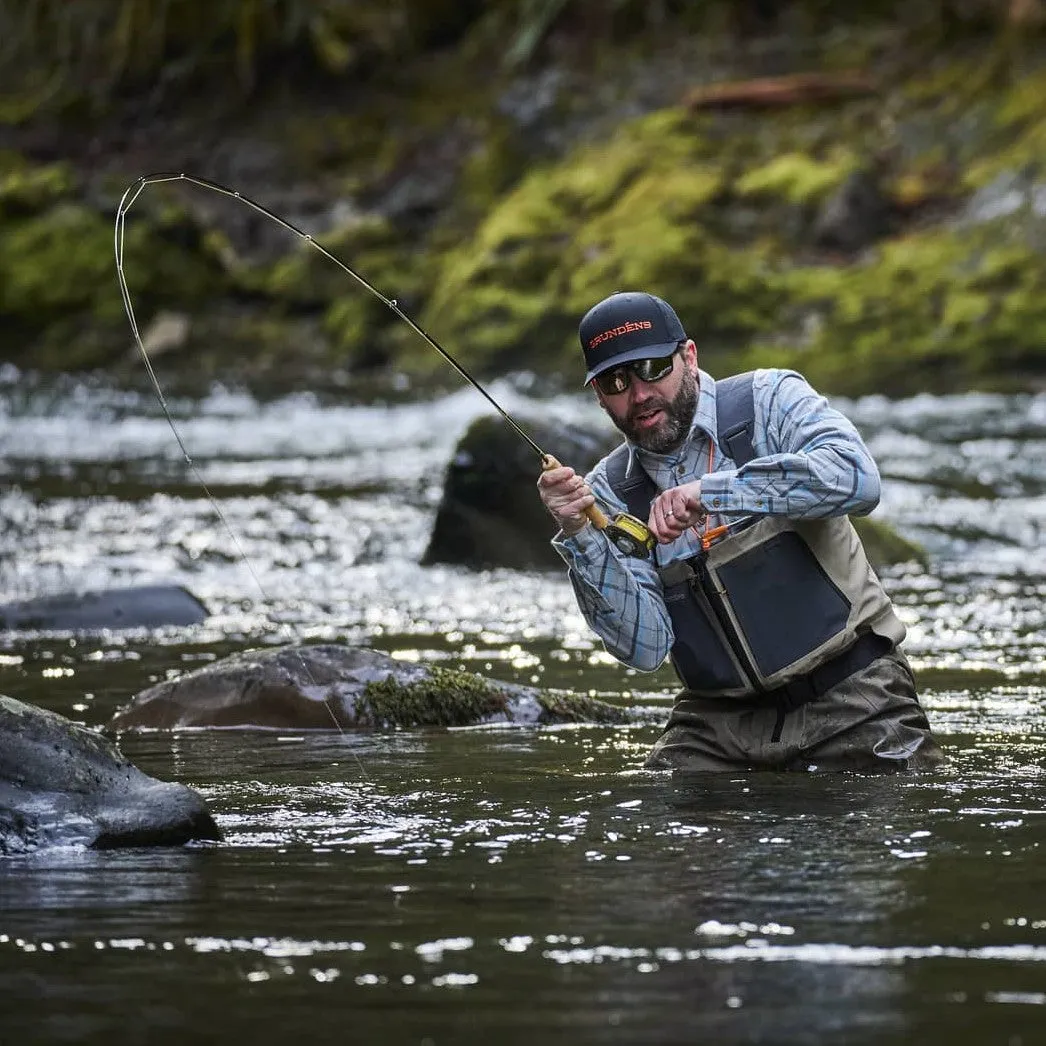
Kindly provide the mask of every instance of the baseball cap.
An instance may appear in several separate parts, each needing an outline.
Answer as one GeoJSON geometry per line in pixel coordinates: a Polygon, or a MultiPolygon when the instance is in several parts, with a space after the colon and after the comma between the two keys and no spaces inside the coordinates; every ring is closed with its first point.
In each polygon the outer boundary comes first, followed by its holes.
{"type": "Polygon", "coordinates": [[[579,336],[587,368],[585,385],[603,371],[638,359],[668,355],[687,337],[676,313],[663,299],[645,292],[617,292],[595,305],[585,314],[579,326],[579,336]]]}

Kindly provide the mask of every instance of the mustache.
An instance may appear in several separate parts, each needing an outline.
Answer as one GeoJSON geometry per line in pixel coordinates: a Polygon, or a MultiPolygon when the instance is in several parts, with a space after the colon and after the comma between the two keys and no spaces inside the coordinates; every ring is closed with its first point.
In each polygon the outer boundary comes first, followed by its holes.
{"type": "Polygon", "coordinates": [[[639,416],[643,414],[647,414],[659,410],[670,413],[670,404],[668,400],[660,399],[646,401],[642,406],[632,409],[628,415],[628,420],[632,422],[636,421],[639,416]]]}

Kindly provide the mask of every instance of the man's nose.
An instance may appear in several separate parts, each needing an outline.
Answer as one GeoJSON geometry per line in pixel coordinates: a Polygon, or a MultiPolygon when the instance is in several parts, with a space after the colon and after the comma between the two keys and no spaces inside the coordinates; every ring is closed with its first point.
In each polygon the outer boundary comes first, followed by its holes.
{"type": "Polygon", "coordinates": [[[654,383],[648,383],[633,375],[630,389],[631,393],[631,397],[634,403],[641,403],[645,401],[655,394],[655,390],[654,383]]]}

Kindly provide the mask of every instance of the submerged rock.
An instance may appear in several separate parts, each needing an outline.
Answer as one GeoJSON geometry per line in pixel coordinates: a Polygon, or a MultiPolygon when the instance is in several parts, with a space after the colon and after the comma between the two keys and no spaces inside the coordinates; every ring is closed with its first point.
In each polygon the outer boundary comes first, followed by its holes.
{"type": "Polygon", "coordinates": [[[217,840],[221,836],[201,797],[185,785],[160,781],[148,776],[129,763],[110,740],[59,715],[0,695],[0,855],[16,854],[54,845],[84,845],[97,848],[180,845],[192,840],[217,840]]]}
{"type": "Polygon", "coordinates": [[[116,731],[198,728],[362,729],[440,727],[504,723],[535,725],[568,722],[619,723],[627,719],[624,709],[590,698],[490,680],[472,673],[403,662],[375,650],[331,644],[245,651],[142,691],[112,717],[109,727],[116,731]]]}
{"type": "Polygon", "coordinates": [[[12,603],[0,606],[0,628],[28,630],[86,631],[143,627],[149,628],[170,625],[182,626],[203,622],[208,616],[208,611],[198,599],[183,587],[172,585],[150,585],[76,593],[67,593],[12,603]]]}

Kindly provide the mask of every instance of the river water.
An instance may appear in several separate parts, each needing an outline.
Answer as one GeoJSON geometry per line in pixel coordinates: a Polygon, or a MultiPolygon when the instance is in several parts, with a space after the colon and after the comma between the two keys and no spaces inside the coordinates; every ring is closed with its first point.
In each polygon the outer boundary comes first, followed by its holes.
{"type": "MultiPolygon", "coordinates": [[[[245,1033],[264,1043],[303,1033],[318,1041],[369,1043],[997,1043],[1015,1046],[1046,1042],[1046,553],[1046,397],[961,396],[844,402],[882,466],[885,493],[878,514],[927,547],[931,568],[908,565],[884,573],[910,631],[907,647],[949,766],[933,775],[894,778],[766,773],[677,779],[637,769],[672,698],[671,674],[639,675],[613,663],[590,637],[562,574],[420,566],[455,441],[487,404],[468,388],[434,399],[354,405],[337,396],[291,395],[265,400],[217,387],[202,399],[170,401],[180,434],[226,523],[205,496],[151,394],[99,385],[40,381],[0,367],[0,600],[148,582],[183,582],[213,611],[207,623],[189,628],[82,635],[0,635],[0,691],[96,727],[149,683],[249,646],[305,641],[340,641],[528,683],[580,689],[637,708],[632,726],[373,733],[236,732],[124,735],[121,749],[148,774],[189,784],[205,796],[226,838],[218,845],[120,852],[59,850],[0,860],[0,1041],[187,1043],[245,1033]]],[[[583,396],[537,396],[525,379],[491,386],[512,413],[599,424],[598,410],[583,396]]]]}

